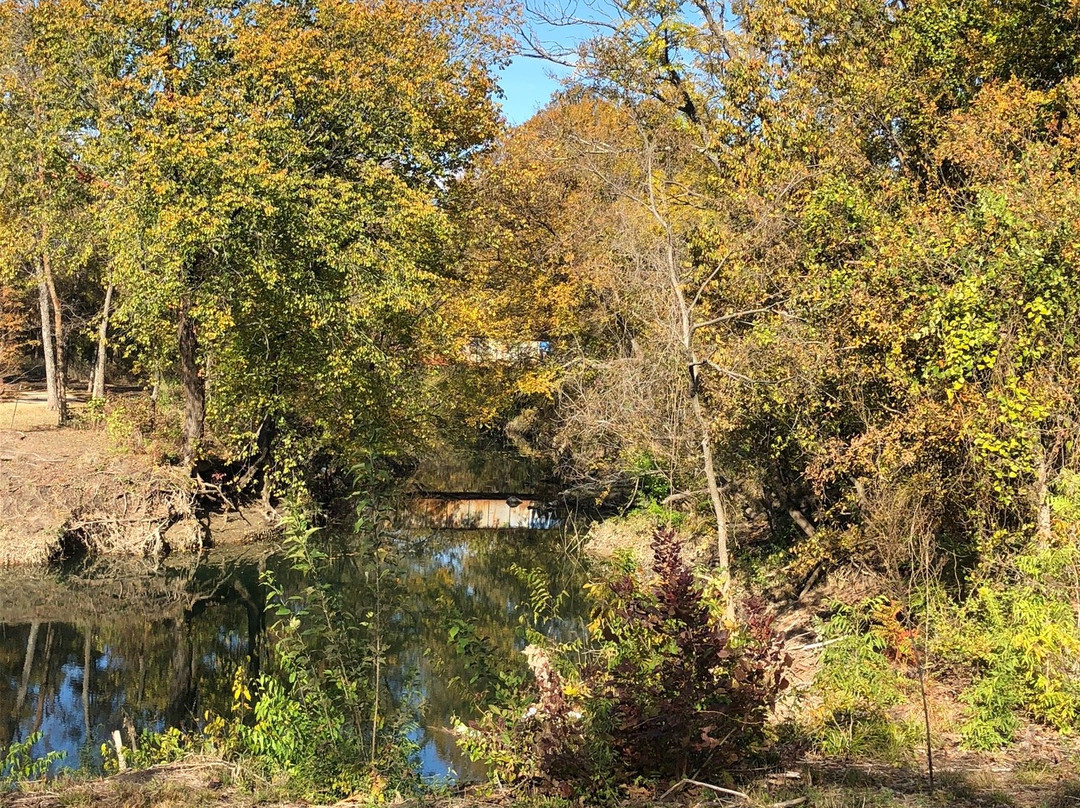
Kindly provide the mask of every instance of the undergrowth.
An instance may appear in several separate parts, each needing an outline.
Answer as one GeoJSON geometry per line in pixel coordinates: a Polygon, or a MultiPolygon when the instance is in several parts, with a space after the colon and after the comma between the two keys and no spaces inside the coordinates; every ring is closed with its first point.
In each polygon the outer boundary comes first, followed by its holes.
{"type": "Polygon", "coordinates": [[[602,576],[589,587],[595,611],[588,639],[556,645],[533,633],[526,655],[531,674],[524,693],[510,689],[499,702],[490,704],[480,719],[458,729],[462,746],[474,760],[485,762],[502,781],[541,783],[565,795],[612,796],[620,785],[641,778],[667,778],[721,770],[762,753],[767,745],[767,718],[786,682],[783,673],[788,662],[760,603],[744,604],[744,620],[737,626],[725,625],[716,582],[686,564],[673,530],[657,531],[652,546],[654,561],[648,578],[624,566],[602,576]]]}
{"type": "Polygon", "coordinates": [[[52,766],[66,757],[63,751],[51,751],[43,755],[35,755],[33,748],[43,737],[41,732],[35,732],[22,741],[13,741],[0,756],[0,792],[13,788],[24,783],[42,779],[48,775],[52,766]]]}
{"type": "MultiPolygon", "coordinates": [[[[264,574],[272,623],[267,630],[272,639],[268,664],[253,682],[244,665],[237,669],[233,684],[231,709],[224,715],[206,714],[201,729],[188,734],[177,729],[144,733],[129,762],[140,767],[177,760],[191,754],[205,754],[236,762],[253,782],[270,783],[285,796],[320,802],[363,794],[368,801],[378,802],[416,792],[422,787],[417,774],[417,746],[409,738],[416,725],[409,709],[397,709],[386,673],[387,637],[399,571],[395,552],[383,529],[378,498],[357,497],[357,519],[348,557],[336,554],[299,513],[286,517],[285,557],[302,586],[288,590],[271,573],[264,574]],[[363,559],[365,592],[351,592],[348,600],[329,572],[333,564],[352,563],[355,556],[363,559]]],[[[115,750],[103,746],[107,768],[116,768],[115,750]]],[[[369,477],[367,490],[378,490],[379,481],[369,477]]]]}

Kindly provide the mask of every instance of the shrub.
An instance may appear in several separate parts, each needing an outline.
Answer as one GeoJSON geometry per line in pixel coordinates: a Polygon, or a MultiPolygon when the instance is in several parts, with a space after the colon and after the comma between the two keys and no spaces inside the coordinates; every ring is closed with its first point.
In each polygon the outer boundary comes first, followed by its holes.
{"type": "Polygon", "coordinates": [[[682,558],[681,548],[671,531],[659,531],[652,544],[654,582],[643,586],[634,575],[625,575],[608,586],[601,612],[602,677],[610,694],[613,741],[628,768],[628,773],[670,775],[717,765],[726,765],[760,750],[766,718],[786,682],[782,674],[787,662],[771,629],[771,621],[758,601],[745,604],[746,620],[739,630],[723,625],[707,602],[705,588],[682,558]]]}
{"type": "Polygon", "coordinates": [[[531,700],[525,709],[509,710],[500,705],[489,708],[480,721],[462,731],[462,745],[473,758],[491,764],[501,778],[532,778],[554,783],[564,792],[587,791],[595,795],[601,787],[639,776],[674,776],[722,767],[753,756],[764,748],[766,719],[785,683],[784,671],[788,663],[761,603],[747,603],[745,622],[738,628],[724,625],[711,588],[684,561],[673,530],[657,531],[652,544],[654,558],[651,581],[625,569],[602,579],[589,587],[597,605],[592,640],[584,648],[577,644],[544,648],[533,644],[526,651],[532,673],[531,700]]]}
{"type": "Polygon", "coordinates": [[[101,408],[103,413],[106,435],[117,446],[132,452],[144,452],[153,456],[157,463],[177,458],[182,440],[181,415],[174,400],[163,392],[157,402],[144,395],[108,398],[101,408]]]}
{"type": "Polygon", "coordinates": [[[1029,551],[1000,566],[997,578],[982,581],[960,611],[950,645],[944,652],[975,666],[975,679],[962,698],[969,706],[968,719],[961,729],[966,746],[979,749],[995,748],[1011,741],[1019,724],[1017,711],[1025,711],[1035,719],[1065,732],[1080,728],[1080,633],[1077,627],[1074,606],[1078,553],[1073,545],[1029,551]]]}

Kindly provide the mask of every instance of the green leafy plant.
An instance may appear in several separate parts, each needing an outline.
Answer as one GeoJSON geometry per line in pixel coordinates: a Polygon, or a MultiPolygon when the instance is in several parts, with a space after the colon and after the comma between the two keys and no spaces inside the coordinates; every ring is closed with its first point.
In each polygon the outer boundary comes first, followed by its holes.
{"type": "Polygon", "coordinates": [[[1080,686],[1077,679],[1076,659],[1080,658],[1080,632],[1077,628],[1073,600],[1076,589],[1077,550],[1073,545],[1021,553],[1000,569],[998,576],[984,580],[955,616],[956,629],[945,652],[974,666],[974,680],[962,697],[969,707],[968,719],[961,729],[966,746],[978,749],[996,748],[1011,741],[1020,724],[1017,714],[1021,712],[1065,732],[1080,728],[1080,686]]]}
{"type": "Polygon", "coordinates": [[[272,658],[275,671],[261,675],[250,693],[238,687],[234,719],[237,746],[263,764],[269,773],[287,776],[298,792],[309,798],[343,797],[356,792],[380,793],[391,786],[398,791],[417,787],[414,762],[417,747],[407,737],[411,724],[409,718],[390,709],[387,685],[384,673],[387,623],[392,615],[388,605],[396,575],[394,552],[380,528],[376,499],[357,499],[357,525],[350,549],[366,561],[367,604],[357,612],[345,602],[340,588],[329,583],[328,569],[337,559],[317,541],[321,533],[295,513],[288,519],[285,554],[295,572],[302,574],[305,584],[299,592],[287,593],[270,574],[266,576],[269,608],[278,619],[270,631],[277,637],[272,658]]]}
{"type": "Polygon", "coordinates": [[[42,738],[42,733],[37,732],[30,735],[23,741],[13,742],[0,757],[0,789],[12,789],[20,783],[42,779],[47,776],[53,764],[64,759],[65,753],[61,751],[51,751],[40,757],[34,755],[33,748],[42,738]]]}
{"type": "MultiPolygon", "coordinates": [[[[187,733],[176,727],[170,727],[162,731],[144,729],[138,735],[137,741],[124,750],[126,765],[137,769],[146,768],[179,760],[196,753],[205,752],[222,754],[223,750],[214,744],[218,737],[213,733],[187,733]]],[[[115,747],[109,743],[101,743],[100,752],[104,771],[111,774],[120,770],[115,747]]]]}
{"type": "Polygon", "coordinates": [[[907,760],[919,738],[918,728],[891,715],[889,709],[902,703],[907,696],[909,683],[898,669],[897,663],[911,653],[912,634],[897,620],[897,605],[882,595],[852,607],[842,606],[818,629],[827,644],[822,653],[821,668],[815,680],[815,690],[822,700],[812,719],[817,742],[823,753],[831,755],[907,760]]]}
{"type": "MultiPolygon", "coordinates": [[[[243,770],[277,786],[287,795],[323,802],[362,793],[375,802],[420,788],[416,764],[417,746],[411,739],[416,724],[408,710],[396,710],[385,674],[388,622],[394,617],[390,607],[399,570],[394,551],[377,518],[381,500],[373,495],[357,499],[356,534],[348,541],[348,554],[338,553],[328,538],[296,510],[287,515],[283,553],[300,585],[291,581],[288,588],[271,573],[264,574],[269,612],[276,618],[267,629],[272,641],[265,670],[252,681],[245,665],[237,668],[233,684],[231,709],[225,714],[206,714],[201,730],[188,734],[175,729],[141,735],[138,752],[129,753],[132,766],[149,766],[196,753],[208,753],[241,763],[243,770]],[[362,591],[349,592],[360,602],[345,599],[341,587],[333,585],[332,565],[355,562],[363,563],[362,591]]],[[[116,765],[108,747],[102,755],[116,765]]]]}

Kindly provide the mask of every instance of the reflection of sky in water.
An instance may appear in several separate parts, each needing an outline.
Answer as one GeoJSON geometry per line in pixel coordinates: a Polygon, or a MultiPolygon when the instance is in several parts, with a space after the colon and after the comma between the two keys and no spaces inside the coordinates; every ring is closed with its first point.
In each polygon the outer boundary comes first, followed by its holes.
{"type": "MultiPolygon", "coordinates": [[[[197,613],[128,615],[122,627],[105,618],[99,624],[39,623],[33,638],[31,625],[0,625],[0,748],[29,736],[38,725],[43,736],[33,749],[38,756],[53,750],[66,752],[62,767],[100,766],[100,747],[129,715],[137,729],[158,729],[202,715],[206,709],[228,710],[233,673],[246,660],[252,626],[260,626],[261,614],[253,616],[227,580],[197,613]],[[83,665],[86,652],[90,658],[89,704],[83,704],[83,665]],[[34,647],[30,679],[23,681],[26,652],[34,647]],[[25,687],[23,704],[17,704],[19,692],[25,687]]],[[[478,773],[456,747],[450,730],[451,716],[468,712],[445,681],[461,673],[448,649],[445,622],[455,615],[498,640],[502,653],[516,653],[522,646],[517,617],[526,589],[509,568],[515,562],[526,568],[551,563],[558,555],[537,546],[535,537],[524,541],[520,533],[486,536],[475,530],[467,537],[446,538],[407,556],[401,584],[404,598],[389,620],[396,647],[386,679],[395,702],[425,707],[427,725],[411,729],[408,737],[419,746],[418,763],[422,777],[436,779],[478,773]]],[[[347,602],[359,588],[363,571],[347,564],[338,583],[347,602]]],[[[575,618],[548,626],[556,636],[570,636],[581,622],[575,618]]],[[[257,589],[257,570],[233,571],[245,575],[249,590],[257,589]]]]}
{"type": "MultiPolygon", "coordinates": [[[[57,766],[76,767],[80,765],[80,751],[84,744],[82,684],[83,674],[82,663],[71,660],[59,667],[60,681],[54,696],[41,705],[42,716],[40,725],[41,739],[33,748],[35,756],[42,756],[53,750],[65,753],[65,759],[57,766]]],[[[42,695],[40,686],[28,691],[27,701],[34,711],[19,722],[18,737],[14,740],[24,740],[32,734],[37,720],[38,701],[42,695]]]]}

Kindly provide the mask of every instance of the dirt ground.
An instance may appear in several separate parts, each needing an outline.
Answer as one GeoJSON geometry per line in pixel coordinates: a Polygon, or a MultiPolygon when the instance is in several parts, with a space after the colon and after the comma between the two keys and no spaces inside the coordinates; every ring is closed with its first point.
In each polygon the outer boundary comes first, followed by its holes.
{"type": "MultiPolygon", "coordinates": [[[[690,780],[680,781],[664,792],[647,786],[629,786],[617,804],[621,808],[736,808],[872,808],[1074,808],[1080,804],[1080,782],[1075,767],[1039,759],[1016,765],[999,756],[980,756],[969,765],[939,769],[932,792],[924,772],[848,762],[810,762],[718,786],[690,780]]],[[[211,759],[193,759],[93,780],[73,778],[27,785],[20,791],[0,795],[0,808],[56,808],[89,805],[105,808],[180,808],[184,806],[218,806],[222,808],[299,808],[307,803],[284,802],[279,789],[246,775],[238,765],[211,759]]],[[[453,793],[442,791],[414,799],[358,794],[334,804],[334,808],[379,804],[437,808],[564,808],[589,802],[573,802],[540,792],[479,786],[453,793]]]]}
{"type": "Polygon", "coordinates": [[[0,401],[0,566],[45,563],[75,551],[145,554],[166,552],[165,530],[176,550],[201,544],[204,528],[196,522],[192,508],[191,480],[178,468],[155,465],[149,455],[122,451],[112,445],[101,428],[87,423],[82,402],[75,398],[71,402],[73,426],[57,429],[55,413],[47,410],[43,391],[20,391],[17,398],[0,401]]]}

